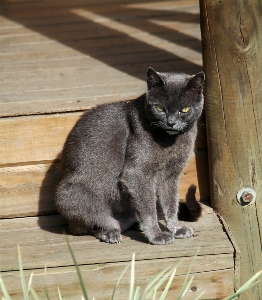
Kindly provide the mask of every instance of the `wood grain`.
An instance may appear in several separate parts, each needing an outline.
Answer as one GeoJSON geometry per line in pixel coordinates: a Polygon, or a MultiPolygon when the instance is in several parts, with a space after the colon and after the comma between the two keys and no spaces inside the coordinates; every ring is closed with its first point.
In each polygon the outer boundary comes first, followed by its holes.
{"type": "MultiPolygon", "coordinates": [[[[228,254],[233,255],[234,250],[226,234],[221,229],[223,228],[217,216],[213,213],[208,213],[199,219],[199,221],[186,224],[193,227],[195,231],[194,237],[181,240],[175,240],[172,244],[161,246],[149,245],[141,232],[131,230],[123,233],[123,241],[120,245],[103,243],[92,236],[69,236],[70,243],[73,248],[79,264],[111,263],[121,257],[121,261],[130,261],[132,253],[136,252],[136,259],[141,260],[167,258],[192,257],[196,254],[197,249],[201,246],[199,255],[209,255],[228,254]],[[213,239],[213,232],[216,232],[216,240],[213,239]]],[[[54,216],[31,217],[19,219],[4,219],[0,220],[1,227],[0,232],[1,241],[0,254],[0,263],[2,271],[15,270],[19,269],[15,258],[17,255],[17,245],[19,244],[22,252],[24,269],[36,269],[43,268],[46,263],[49,267],[62,266],[72,266],[72,261],[63,235],[64,231],[68,233],[67,223],[60,215],[54,216]]],[[[181,222],[183,225],[187,222],[181,222]]]]}
{"type": "MultiPolygon", "coordinates": [[[[17,244],[20,244],[26,276],[34,272],[33,286],[41,296],[44,282],[44,265],[48,266],[47,281],[50,297],[56,299],[58,285],[66,299],[80,299],[81,293],[75,270],[62,233],[68,232],[67,221],[57,214],[53,200],[55,187],[60,178],[60,153],[67,135],[83,111],[99,104],[115,101],[133,99],[145,91],[145,77],[147,68],[151,66],[160,71],[175,71],[193,74],[201,70],[202,64],[199,22],[199,8],[197,0],[148,1],[112,0],[68,0],[38,1],[8,0],[0,5],[0,140],[0,242],[0,270],[12,299],[22,299],[17,258],[17,244]]],[[[195,277],[185,299],[194,299],[201,291],[207,290],[203,299],[219,299],[233,292],[234,286],[234,273],[239,271],[234,259],[236,252],[226,233],[226,229],[212,210],[206,209],[207,213],[197,222],[188,224],[195,229],[195,236],[189,239],[177,240],[172,244],[163,246],[148,245],[141,232],[127,231],[123,236],[123,242],[119,245],[102,244],[92,236],[68,236],[79,263],[91,297],[98,299],[109,299],[115,283],[134,252],[136,253],[136,283],[142,287],[159,271],[169,264],[183,260],[177,271],[168,299],[174,299],[178,294],[189,265],[199,248],[201,253],[196,258],[192,271],[195,277]]],[[[197,199],[206,200],[209,196],[205,125],[205,120],[200,125],[194,155],[181,176],[180,195],[183,199],[189,184],[195,183],[198,187],[197,199]]],[[[129,271],[121,282],[117,294],[117,299],[127,299],[129,271]]]]}
{"type": "MultiPolygon", "coordinates": [[[[44,161],[53,161],[60,158],[60,154],[66,138],[69,132],[83,113],[84,112],[77,112],[73,113],[56,114],[33,116],[25,116],[17,118],[0,118],[0,135],[1,139],[0,158],[0,165],[5,166],[15,164],[25,164],[29,162],[36,162],[40,163],[44,161]]],[[[205,150],[206,146],[206,140],[205,125],[201,123],[199,126],[199,132],[196,144],[197,150],[205,150]]],[[[91,107],[96,105],[95,103],[91,105],[91,107]]]]}
{"type": "MultiPolygon", "coordinates": [[[[202,271],[192,272],[194,279],[188,291],[185,295],[184,299],[189,300],[194,300],[201,293],[205,291],[205,295],[201,297],[202,300],[221,299],[233,293],[233,282],[227,278],[233,278],[233,268],[222,268],[215,271],[202,271]]],[[[81,272],[88,292],[88,296],[100,300],[111,299],[114,287],[126,265],[121,262],[116,264],[109,264],[86,266],[81,266],[81,272]]],[[[55,269],[48,269],[46,279],[49,295],[52,300],[58,298],[57,286],[59,287],[64,298],[67,299],[80,299],[82,293],[75,269],[72,267],[63,268],[59,267],[55,269]]],[[[163,270],[164,267],[176,262],[172,260],[160,259],[155,262],[149,261],[138,261],[135,266],[136,268],[136,279],[135,284],[143,290],[148,282],[159,272],[163,270]]],[[[12,299],[21,299],[23,294],[19,284],[19,276],[17,271],[10,273],[5,273],[3,279],[6,284],[8,290],[12,290],[12,299]]],[[[166,299],[171,300],[176,299],[179,295],[185,279],[185,275],[178,274],[174,278],[166,299]]],[[[128,269],[126,274],[120,283],[116,291],[115,298],[124,300],[128,299],[130,270],[128,269]]],[[[34,272],[32,288],[40,295],[44,292],[44,271],[35,270],[34,272]]],[[[203,269],[203,261],[198,261],[194,264],[196,268],[203,269]]],[[[157,297],[160,297],[166,283],[166,281],[157,293],[157,297]]],[[[189,265],[192,260],[187,258],[183,261],[186,265],[184,269],[189,265]]],[[[26,280],[29,280],[30,272],[26,271],[26,280]]],[[[211,261],[214,257],[207,257],[207,261],[211,261]]],[[[224,255],[222,258],[226,260],[229,258],[224,255]]]]}
{"type": "MultiPolygon", "coordinates": [[[[189,290],[187,299],[193,299],[199,293],[206,289],[206,295],[203,299],[214,299],[226,296],[233,291],[234,250],[224,231],[220,222],[214,213],[207,213],[197,222],[190,224],[195,230],[195,236],[184,240],[176,240],[173,244],[161,246],[154,246],[147,243],[142,233],[135,231],[124,232],[122,244],[112,245],[100,242],[92,236],[68,236],[86,283],[87,287],[91,294],[101,299],[107,299],[111,293],[116,282],[125,266],[131,259],[132,253],[136,253],[136,282],[143,287],[153,276],[167,265],[181,263],[177,269],[176,277],[170,291],[172,296],[177,295],[182,285],[186,272],[196,253],[197,249],[201,251],[195,259],[192,272],[195,276],[192,286],[197,287],[196,292],[189,290]],[[216,231],[216,241],[212,238],[216,231]]],[[[17,244],[20,244],[24,268],[28,277],[34,271],[33,286],[39,292],[43,287],[44,267],[47,263],[47,283],[51,295],[55,297],[57,286],[61,288],[62,292],[67,299],[76,299],[81,293],[78,285],[78,281],[63,233],[68,231],[66,221],[60,216],[50,216],[46,217],[34,217],[18,219],[0,219],[0,238],[2,242],[0,246],[0,267],[7,289],[12,291],[14,299],[21,297],[21,289],[18,283],[20,279],[18,275],[17,244]]],[[[128,290],[129,271],[120,284],[118,294],[122,300],[128,290]]]]}
{"type": "MultiPolygon", "coordinates": [[[[241,251],[240,268],[240,285],[244,284],[254,273],[262,269],[262,254],[261,250],[262,244],[262,204],[260,195],[262,194],[262,158],[261,153],[262,129],[261,125],[262,119],[262,62],[260,51],[262,44],[262,15],[261,4],[259,0],[249,1],[242,0],[233,2],[217,1],[201,1],[201,15],[203,43],[203,51],[204,69],[206,73],[206,108],[210,164],[212,205],[225,219],[241,251]],[[241,188],[246,186],[253,187],[256,191],[258,197],[254,205],[247,206],[241,206],[237,201],[236,195],[241,188]]],[[[241,296],[241,299],[262,299],[262,284],[261,282],[241,296]]]]}
{"type": "Polygon", "coordinates": [[[0,26],[1,57],[0,64],[0,117],[70,111],[76,111],[86,109],[95,103],[124,100],[136,97],[145,91],[145,80],[147,67],[152,66],[158,70],[184,72],[193,74],[201,70],[202,62],[199,23],[199,9],[197,1],[172,1],[162,2],[160,6],[158,1],[147,2],[114,1],[110,2],[106,1],[97,3],[90,1],[55,1],[51,3],[38,1],[32,2],[14,1],[7,1],[1,5],[0,26]]]}
{"type": "MultiPolygon", "coordinates": [[[[54,163],[50,163],[31,165],[16,166],[0,168],[0,217],[10,217],[33,216],[45,214],[51,214],[55,212],[54,197],[56,187],[60,180],[61,176],[60,163],[56,162],[54,163]]],[[[180,184],[180,196],[181,200],[185,199],[186,194],[191,184],[195,184],[197,188],[196,198],[200,200],[209,200],[209,190],[207,156],[206,151],[200,151],[193,155],[188,165],[181,175],[180,184]],[[196,165],[199,165],[200,170],[196,173],[196,165]]]]}

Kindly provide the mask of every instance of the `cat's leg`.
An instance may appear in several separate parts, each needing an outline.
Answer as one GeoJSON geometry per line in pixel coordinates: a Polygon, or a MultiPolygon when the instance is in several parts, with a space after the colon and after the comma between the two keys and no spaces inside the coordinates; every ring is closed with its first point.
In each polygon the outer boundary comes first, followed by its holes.
{"type": "Polygon", "coordinates": [[[68,180],[63,180],[58,187],[56,193],[56,205],[60,213],[68,219],[70,232],[76,235],[81,235],[92,234],[102,241],[110,243],[117,243],[122,241],[121,232],[121,227],[118,221],[111,216],[111,211],[110,207],[106,205],[105,200],[102,207],[98,194],[90,193],[85,183],[77,182],[71,182],[68,180]]]}
{"type": "Polygon", "coordinates": [[[71,220],[68,220],[69,225],[69,229],[72,234],[75,235],[80,235],[78,236],[90,234],[90,228],[83,223],[84,222],[80,222],[77,220],[69,219],[71,220]]]}
{"type": "Polygon", "coordinates": [[[98,229],[93,229],[91,232],[94,236],[100,240],[100,241],[108,243],[120,243],[122,240],[122,235],[121,235],[119,230],[117,229],[113,229],[107,230],[100,228],[96,228],[98,229]]]}
{"type": "Polygon", "coordinates": [[[179,239],[190,237],[194,234],[194,230],[190,227],[186,226],[181,226],[178,219],[179,198],[178,191],[178,184],[179,178],[172,178],[161,183],[161,189],[158,189],[159,202],[161,206],[162,212],[163,212],[167,228],[174,238],[179,239]]]}
{"type": "Polygon", "coordinates": [[[150,243],[155,244],[167,244],[173,242],[173,237],[171,233],[167,231],[162,231],[159,226],[158,222],[156,205],[156,201],[153,189],[153,184],[152,180],[147,178],[138,168],[134,169],[126,169],[123,173],[121,179],[121,185],[124,193],[128,194],[130,198],[131,204],[136,214],[136,217],[140,228],[144,233],[150,243]]]}
{"type": "Polygon", "coordinates": [[[137,221],[134,214],[133,213],[127,214],[129,213],[121,215],[121,214],[114,217],[112,217],[108,215],[107,226],[108,227],[108,224],[112,224],[109,227],[111,227],[111,229],[101,228],[97,228],[92,230],[92,234],[98,238],[100,240],[109,243],[119,243],[122,241],[122,237],[120,233],[121,233],[132,227],[137,221]]]}

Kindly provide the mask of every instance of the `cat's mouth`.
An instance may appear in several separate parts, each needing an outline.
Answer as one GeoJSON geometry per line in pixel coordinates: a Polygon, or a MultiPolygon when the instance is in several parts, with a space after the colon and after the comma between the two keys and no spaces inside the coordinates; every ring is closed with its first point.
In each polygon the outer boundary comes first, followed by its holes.
{"type": "Polygon", "coordinates": [[[162,123],[163,122],[152,122],[151,125],[156,127],[159,128],[160,128],[166,132],[170,135],[177,135],[182,133],[185,131],[181,128],[177,128],[176,126],[176,128],[168,126],[167,125],[162,123]]]}
{"type": "Polygon", "coordinates": [[[170,135],[176,135],[180,133],[180,131],[179,130],[169,129],[171,130],[166,130],[166,132],[170,135]]]}

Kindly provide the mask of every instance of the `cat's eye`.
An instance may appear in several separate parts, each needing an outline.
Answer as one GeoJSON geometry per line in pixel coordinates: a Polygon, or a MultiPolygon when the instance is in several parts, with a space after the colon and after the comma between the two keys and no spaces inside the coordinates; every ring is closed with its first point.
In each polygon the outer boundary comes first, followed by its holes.
{"type": "Polygon", "coordinates": [[[160,112],[163,112],[165,110],[164,107],[160,106],[161,105],[156,105],[156,109],[160,112]]]}
{"type": "Polygon", "coordinates": [[[180,111],[184,113],[185,113],[189,112],[190,108],[191,107],[185,107],[180,111]]]}

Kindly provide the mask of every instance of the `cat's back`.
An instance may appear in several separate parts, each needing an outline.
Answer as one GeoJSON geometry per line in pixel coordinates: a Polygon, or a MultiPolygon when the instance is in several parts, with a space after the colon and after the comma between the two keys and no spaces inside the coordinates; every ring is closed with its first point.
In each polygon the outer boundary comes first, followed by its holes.
{"type": "Polygon", "coordinates": [[[102,168],[105,170],[111,170],[113,165],[121,165],[124,159],[127,141],[130,130],[130,125],[128,119],[135,99],[130,101],[125,101],[100,105],[89,110],[82,115],[69,134],[64,146],[62,154],[62,161],[63,173],[71,172],[81,167],[83,169],[91,167],[98,170],[102,168]]]}

